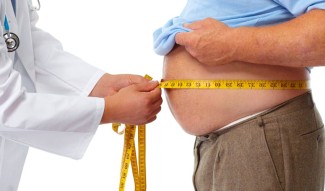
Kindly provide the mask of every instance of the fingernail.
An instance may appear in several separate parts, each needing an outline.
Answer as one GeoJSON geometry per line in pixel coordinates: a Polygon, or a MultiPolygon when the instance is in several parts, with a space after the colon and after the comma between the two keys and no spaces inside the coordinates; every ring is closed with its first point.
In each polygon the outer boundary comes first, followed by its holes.
{"type": "Polygon", "coordinates": [[[153,81],[148,82],[153,84],[155,83],[159,83],[158,82],[157,80],[153,80],[153,81]]]}

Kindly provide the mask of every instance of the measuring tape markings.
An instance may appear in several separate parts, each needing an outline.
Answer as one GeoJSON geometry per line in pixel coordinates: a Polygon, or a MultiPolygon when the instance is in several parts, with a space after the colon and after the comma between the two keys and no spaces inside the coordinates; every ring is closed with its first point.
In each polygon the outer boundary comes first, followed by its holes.
{"type": "MultiPolygon", "coordinates": [[[[145,125],[135,125],[130,125],[126,124],[124,129],[122,131],[118,131],[121,124],[117,123],[113,123],[112,127],[115,132],[121,135],[124,134],[124,143],[122,161],[121,165],[120,180],[119,191],[124,191],[125,186],[128,173],[128,169],[131,163],[133,175],[135,186],[135,191],[146,191],[146,135],[145,131],[146,127],[145,125]],[[138,165],[135,143],[135,138],[136,130],[138,130],[138,155],[139,163],[138,165]]],[[[301,89],[308,89],[310,86],[308,80],[190,80],[173,80],[161,81],[159,85],[160,88],[171,89],[240,89],[256,89],[265,90],[269,89],[278,90],[301,89]]],[[[151,76],[145,75],[148,80],[152,80],[151,76]]]]}
{"type": "Polygon", "coordinates": [[[146,136],[145,125],[139,125],[138,128],[138,142],[139,160],[139,179],[140,189],[141,191],[145,191],[146,189],[146,136]]]}
{"type": "Polygon", "coordinates": [[[118,130],[121,124],[114,123],[112,127],[115,132],[121,135],[124,134],[124,142],[122,158],[120,177],[119,191],[124,191],[129,167],[131,162],[133,176],[135,185],[135,191],[146,191],[146,176],[145,171],[146,173],[145,158],[146,155],[145,150],[145,125],[139,125],[138,127],[135,125],[127,125],[126,123],[124,130],[119,132],[118,130]],[[138,149],[139,161],[139,165],[138,167],[137,158],[135,143],[135,133],[138,128],[138,149]]]}
{"type": "Polygon", "coordinates": [[[184,80],[170,80],[164,81],[163,79],[160,83],[160,88],[171,89],[244,89],[275,90],[282,90],[305,89],[310,89],[309,80],[190,80],[186,79],[184,80]]]}
{"type": "MultiPolygon", "coordinates": [[[[120,123],[112,123],[112,127],[115,132],[121,135],[124,134],[124,142],[122,158],[121,167],[120,178],[119,191],[124,191],[127,177],[128,173],[128,169],[131,163],[132,170],[134,181],[135,187],[135,191],[146,191],[146,133],[146,125],[130,125],[126,124],[124,129],[121,131],[119,131],[120,123]],[[138,134],[138,157],[139,163],[138,165],[135,143],[135,139],[136,129],[138,134]]],[[[143,76],[149,80],[153,79],[148,75],[143,76]]]]}

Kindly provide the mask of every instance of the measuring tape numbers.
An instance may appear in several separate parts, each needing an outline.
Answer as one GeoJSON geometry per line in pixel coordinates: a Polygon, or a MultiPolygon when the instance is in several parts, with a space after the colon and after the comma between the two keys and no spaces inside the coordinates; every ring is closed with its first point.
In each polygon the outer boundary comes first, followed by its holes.
{"type": "MultiPolygon", "coordinates": [[[[135,185],[135,191],[146,191],[146,125],[130,125],[126,124],[124,129],[121,131],[119,131],[121,124],[113,123],[112,127],[115,132],[121,135],[124,134],[124,143],[122,160],[121,167],[120,178],[119,191],[124,191],[129,167],[131,162],[132,172],[133,176],[135,185]],[[138,154],[136,151],[136,144],[135,140],[136,138],[136,134],[138,135],[137,139],[138,147],[138,154]]],[[[160,88],[171,89],[248,89],[271,90],[289,90],[310,89],[309,80],[191,80],[185,79],[187,80],[168,80],[166,81],[162,80],[159,85],[160,88]]],[[[150,76],[146,75],[145,78],[152,80],[150,76]]]]}
{"type": "Polygon", "coordinates": [[[122,158],[120,177],[119,191],[124,191],[129,167],[131,162],[133,176],[135,185],[135,191],[146,191],[146,150],[145,143],[146,145],[145,130],[145,125],[127,125],[126,123],[124,130],[120,132],[118,130],[121,124],[113,123],[113,129],[116,133],[120,134],[124,134],[124,144],[122,158]],[[138,136],[138,153],[136,151],[135,137],[136,133],[138,136]],[[138,158],[137,155],[138,154],[138,158]]]}
{"type": "MultiPolygon", "coordinates": [[[[131,162],[133,178],[134,179],[135,191],[146,191],[146,125],[131,125],[125,124],[125,128],[121,131],[119,131],[121,124],[119,123],[112,123],[112,127],[115,132],[121,135],[124,134],[124,142],[122,158],[121,167],[120,178],[119,191],[124,191],[129,167],[131,162]],[[138,154],[136,151],[136,147],[135,136],[137,132],[138,154]]],[[[148,75],[143,76],[149,80],[153,79],[148,75]]]]}
{"type": "Polygon", "coordinates": [[[310,89],[309,80],[191,80],[185,79],[187,80],[168,80],[166,81],[162,80],[160,84],[160,88],[171,89],[248,89],[271,90],[289,90],[310,89]]]}

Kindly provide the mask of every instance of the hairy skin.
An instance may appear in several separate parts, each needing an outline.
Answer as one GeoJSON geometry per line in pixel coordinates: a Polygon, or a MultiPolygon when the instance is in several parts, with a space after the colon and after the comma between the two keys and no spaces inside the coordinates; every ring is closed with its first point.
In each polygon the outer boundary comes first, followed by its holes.
{"type": "MultiPolygon", "coordinates": [[[[180,45],[175,47],[165,58],[163,76],[164,80],[173,79],[250,79],[281,80],[309,80],[309,74],[305,67],[325,65],[325,24],[325,11],[315,9],[290,21],[271,26],[257,27],[245,27],[231,28],[215,19],[209,18],[184,25],[192,30],[191,31],[176,34],[176,43],[180,45]]],[[[238,119],[273,107],[285,101],[304,93],[309,90],[283,90],[279,91],[271,90],[201,90],[182,90],[172,89],[166,91],[167,100],[174,117],[186,132],[195,135],[202,135],[216,130],[238,119]]]]}
{"type": "Polygon", "coordinates": [[[290,21],[278,25],[261,27],[247,27],[231,28],[220,22],[211,18],[185,25],[193,31],[185,33],[178,33],[176,36],[176,43],[185,46],[186,50],[194,57],[202,63],[211,66],[230,63],[234,61],[248,62],[249,63],[271,65],[278,65],[292,67],[325,66],[325,60],[324,54],[325,50],[325,19],[325,11],[315,9],[290,21]]]}

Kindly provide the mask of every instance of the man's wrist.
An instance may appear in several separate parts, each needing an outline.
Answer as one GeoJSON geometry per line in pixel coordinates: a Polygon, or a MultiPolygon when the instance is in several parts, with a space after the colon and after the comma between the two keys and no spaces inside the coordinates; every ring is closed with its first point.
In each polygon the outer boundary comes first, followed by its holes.
{"type": "Polygon", "coordinates": [[[253,29],[248,27],[240,27],[238,28],[234,28],[232,33],[233,33],[231,40],[230,38],[229,40],[232,45],[233,51],[232,57],[232,61],[247,62],[249,62],[251,53],[255,50],[252,50],[252,44],[251,42],[254,37],[253,36],[253,29]]]}

